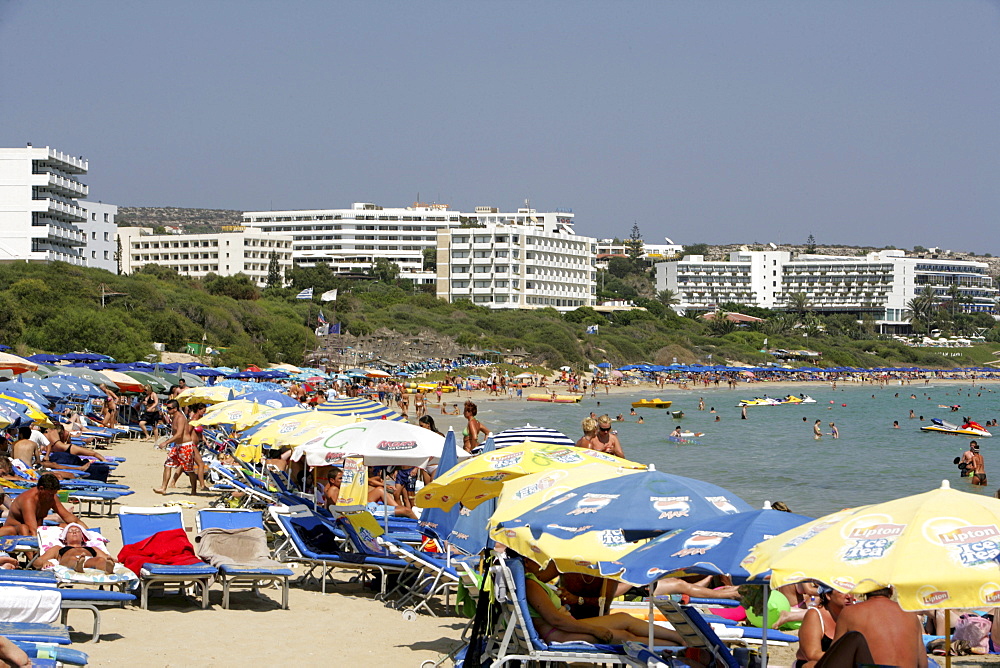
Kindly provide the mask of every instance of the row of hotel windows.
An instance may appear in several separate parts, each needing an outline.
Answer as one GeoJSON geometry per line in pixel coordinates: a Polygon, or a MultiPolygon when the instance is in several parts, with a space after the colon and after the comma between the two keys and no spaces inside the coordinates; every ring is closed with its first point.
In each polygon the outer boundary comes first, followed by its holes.
{"type": "MultiPolygon", "coordinates": [[[[581,252],[587,252],[588,244],[584,242],[576,242],[532,236],[526,236],[526,244],[548,248],[570,250],[581,252]]],[[[473,244],[505,244],[509,242],[515,244],[520,243],[520,235],[509,235],[500,234],[496,235],[475,235],[471,236],[473,244]]],[[[452,235],[453,244],[465,244],[469,243],[470,236],[460,235],[452,235]]],[[[596,248],[591,245],[590,252],[596,252],[596,248]]]]}
{"type": "Polygon", "coordinates": [[[374,240],[397,241],[419,241],[436,242],[436,236],[393,235],[389,236],[375,235],[338,235],[296,235],[294,238],[296,242],[320,240],[374,240]]]}
{"type": "Polygon", "coordinates": [[[407,221],[420,222],[424,221],[431,222],[459,222],[459,216],[405,216],[384,215],[378,216],[372,215],[334,214],[332,215],[302,216],[270,216],[266,217],[256,216],[247,217],[243,222],[262,223],[337,220],[407,221]]]}
{"type": "MultiPolygon", "coordinates": [[[[558,290],[564,292],[588,292],[587,286],[583,284],[556,283],[543,281],[525,281],[525,290],[558,290]]],[[[508,281],[502,280],[484,281],[476,280],[471,282],[472,289],[498,288],[511,288],[515,290],[520,290],[520,280],[508,281]]],[[[453,290],[466,290],[470,288],[470,281],[465,280],[452,281],[451,286],[453,290]]]]}
{"type": "MultiPolygon", "coordinates": [[[[544,305],[558,307],[575,307],[587,305],[587,301],[576,299],[557,299],[546,297],[526,297],[525,303],[536,305],[544,305]]],[[[473,303],[482,304],[490,303],[499,304],[509,303],[515,300],[509,300],[507,295],[477,295],[472,298],[473,303]]]]}
{"type": "MultiPolygon", "coordinates": [[[[140,248],[145,249],[151,248],[155,249],[164,248],[194,248],[203,247],[207,248],[220,246],[218,239],[205,239],[207,240],[150,242],[136,241],[132,242],[132,248],[136,249],[140,248]]],[[[250,239],[244,238],[243,247],[287,248],[291,247],[291,241],[278,241],[272,240],[250,239]]],[[[230,246],[229,240],[225,240],[225,246],[230,246]]]]}
{"type": "Polygon", "coordinates": [[[326,225],[298,226],[284,226],[260,227],[261,231],[265,233],[279,233],[327,231],[371,231],[394,232],[436,232],[440,227],[413,225],[415,226],[348,224],[328,224],[326,225]]]}
{"type": "MultiPolygon", "coordinates": [[[[173,269],[181,273],[202,272],[219,272],[219,264],[205,265],[195,265],[168,265],[173,269]]],[[[267,271],[267,264],[246,264],[237,273],[247,273],[256,272],[263,273],[267,271]]],[[[225,270],[229,270],[228,264],[225,270]]]]}
{"type": "MultiPolygon", "coordinates": [[[[424,247],[420,246],[393,246],[389,245],[383,246],[379,246],[371,244],[351,244],[347,246],[347,250],[398,251],[406,251],[417,252],[422,251],[424,247]]],[[[319,251],[340,250],[344,249],[344,244],[328,244],[324,245],[318,244],[312,244],[310,245],[302,245],[296,247],[296,251],[303,251],[308,250],[319,251]]]]}

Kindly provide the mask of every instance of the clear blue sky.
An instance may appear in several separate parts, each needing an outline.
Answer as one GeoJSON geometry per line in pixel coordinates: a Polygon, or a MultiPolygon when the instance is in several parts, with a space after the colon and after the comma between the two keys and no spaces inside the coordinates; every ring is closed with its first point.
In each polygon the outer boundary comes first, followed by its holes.
{"type": "Polygon", "coordinates": [[[636,221],[646,241],[803,243],[810,233],[821,243],[942,247],[1000,254],[996,223],[1000,197],[1000,5],[986,1],[692,2],[571,1],[353,2],[133,2],[0,0],[0,146],[47,145],[90,159],[91,198],[122,205],[257,209],[340,208],[358,200],[405,207],[418,197],[464,209],[480,205],[572,208],[582,234],[625,236],[636,221]]]}

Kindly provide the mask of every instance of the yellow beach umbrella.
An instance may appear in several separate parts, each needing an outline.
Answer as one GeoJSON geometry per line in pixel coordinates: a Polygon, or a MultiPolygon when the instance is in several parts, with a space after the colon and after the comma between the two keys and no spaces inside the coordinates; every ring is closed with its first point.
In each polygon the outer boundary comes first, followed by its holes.
{"type": "Polygon", "coordinates": [[[510,447],[483,453],[458,464],[418,492],[415,504],[421,507],[435,507],[449,510],[459,501],[467,508],[474,508],[486,500],[499,496],[505,482],[534,473],[564,469],[573,469],[589,464],[602,464],[613,468],[634,469],[647,469],[644,465],[603,453],[571,446],[538,443],[527,441],[510,447]]]}
{"type": "Polygon", "coordinates": [[[270,446],[274,448],[300,445],[312,439],[334,431],[338,428],[356,422],[357,418],[340,416],[329,413],[323,413],[316,411],[299,411],[287,416],[273,419],[244,440],[246,444],[256,446],[270,446]]]}
{"type": "Polygon", "coordinates": [[[38,404],[32,400],[20,398],[0,393],[0,398],[7,401],[18,404],[23,407],[22,413],[26,414],[30,418],[39,425],[45,427],[54,427],[53,423],[38,404]]]}
{"type": "Polygon", "coordinates": [[[235,430],[240,431],[247,428],[272,415],[276,410],[251,401],[237,399],[218,403],[207,409],[203,417],[191,422],[196,426],[230,426],[235,430]]]}
{"type": "Polygon", "coordinates": [[[0,352],[0,369],[10,370],[17,374],[23,373],[29,371],[37,371],[38,365],[31,361],[12,354],[0,352]]]}
{"type": "Polygon", "coordinates": [[[771,586],[776,587],[809,579],[817,579],[844,593],[864,593],[893,585],[902,608],[913,611],[948,608],[987,608],[1000,603],[1000,499],[950,489],[946,480],[940,489],[883,503],[841,511],[802,525],[755,546],[742,564],[752,576],[771,570],[771,586]]]}
{"type": "Polygon", "coordinates": [[[620,531],[614,530],[585,532],[571,539],[561,539],[545,533],[541,534],[538,538],[534,538],[529,527],[520,527],[513,529],[495,529],[490,532],[491,538],[529,558],[544,567],[552,561],[560,572],[571,572],[592,575],[600,575],[599,562],[604,561],[616,561],[639,545],[635,542],[627,542],[620,531]]]}
{"type": "Polygon", "coordinates": [[[177,396],[178,403],[182,406],[198,403],[209,404],[216,404],[232,400],[235,394],[232,388],[221,386],[205,386],[201,387],[194,387],[188,388],[180,392],[177,396]]]}

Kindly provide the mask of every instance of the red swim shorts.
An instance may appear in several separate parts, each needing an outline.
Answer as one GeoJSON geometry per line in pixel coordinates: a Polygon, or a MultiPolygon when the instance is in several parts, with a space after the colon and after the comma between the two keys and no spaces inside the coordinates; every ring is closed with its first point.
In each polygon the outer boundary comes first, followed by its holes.
{"type": "Polygon", "coordinates": [[[164,465],[173,468],[180,468],[186,473],[190,473],[194,471],[195,462],[194,457],[194,450],[195,446],[193,442],[188,442],[174,446],[169,449],[167,458],[164,465]]]}

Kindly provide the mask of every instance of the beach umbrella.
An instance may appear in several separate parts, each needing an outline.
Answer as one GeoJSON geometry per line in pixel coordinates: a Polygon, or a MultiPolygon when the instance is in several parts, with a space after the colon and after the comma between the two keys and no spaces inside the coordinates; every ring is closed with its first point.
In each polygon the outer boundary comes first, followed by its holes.
{"type": "Polygon", "coordinates": [[[102,374],[117,385],[119,389],[125,392],[139,393],[143,391],[142,383],[139,381],[121,372],[109,369],[107,369],[101,372],[102,374]]]}
{"type": "Polygon", "coordinates": [[[576,442],[558,430],[534,426],[527,424],[523,427],[507,429],[497,434],[494,439],[496,448],[504,448],[527,441],[558,445],[574,446],[576,442]]]}
{"type": "Polygon", "coordinates": [[[776,587],[815,578],[842,592],[862,594],[889,586],[894,586],[901,608],[915,611],[948,608],[989,608],[1000,602],[1000,499],[953,490],[945,480],[939,489],[891,501],[840,511],[800,526],[757,545],[742,563],[752,577],[771,569],[771,586],[776,587]]]}
{"type": "Polygon", "coordinates": [[[375,401],[358,397],[359,398],[340,398],[327,401],[318,405],[317,410],[321,412],[329,412],[344,416],[356,416],[365,420],[378,420],[383,419],[394,421],[405,421],[401,414],[375,401]]]}
{"type": "Polygon", "coordinates": [[[109,390],[115,391],[119,389],[116,383],[112,381],[100,372],[84,367],[62,366],[57,368],[62,374],[76,376],[86,380],[97,386],[104,384],[109,390]]]}
{"type": "Polygon", "coordinates": [[[37,363],[52,363],[60,360],[60,356],[49,354],[40,353],[33,355],[24,358],[30,361],[37,363]]]}
{"type": "Polygon", "coordinates": [[[155,393],[165,393],[169,391],[169,386],[163,379],[145,371],[135,370],[124,370],[123,374],[139,382],[144,385],[149,386],[155,393]]]}
{"type": "Polygon", "coordinates": [[[564,469],[573,469],[588,464],[597,463],[625,469],[646,469],[645,465],[633,462],[600,452],[573,447],[526,442],[504,449],[480,454],[460,463],[445,475],[429,484],[417,493],[415,504],[421,507],[439,507],[448,510],[456,503],[460,502],[468,508],[473,508],[488,499],[499,496],[505,482],[534,473],[564,469]]]}
{"type": "Polygon", "coordinates": [[[355,422],[356,418],[319,413],[315,411],[295,411],[291,408],[285,408],[289,413],[282,415],[275,414],[244,434],[241,441],[251,446],[266,446],[275,449],[285,446],[300,446],[312,440],[324,437],[342,427],[355,422]]]}
{"type": "Polygon", "coordinates": [[[74,352],[58,356],[57,359],[64,361],[85,363],[109,361],[114,362],[115,360],[109,356],[95,353],[83,352],[84,353],[74,352]]]}
{"type": "Polygon", "coordinates": [[[637,545],[614,561],[599,564],[601,575],[635,585],[648,585],[663,577],[673,575],[728,575],[737,583],[749,580],[749,573],[741,564],[755,545],[812,520],[806,516],[769,509],[720,516],[697,522],[688,527],[664,534],[650,541],[637,545]]]}
{"type": "MultiPolygon", "coordinates": [[[[4,382],[0,384],[0,393],[7,394],[14,393],[14,396],[20,396],[31,400],[41,407],[49,405],[50,399],[43,394],[37,389],[20,382],[4,382]]],[[[60,393],[60,397],[65,396],[60,393]]]]}
{"type": "MultiPolygon", "coordinates": [[[[488,528],[489,519],[493,515],[497,505],[497,498],[487,500],[473,508],[459,507],[458,518],[446,539],[448,543],[469,555],[477,555],[481,553],[491,545],[488,528]]],[[[491,434],[483,445],[482,453],[492,452],[496,449],[491,434]]],[[[433,510],[425,509],[424,514],[433,510]]],[[[453,506],[452,511],[457,508],[453,506]]]]}
{"type": "Polygon", "coordinates": [[[630,540],[658,535],[665,531],[703,519],[752,510],[749,505],[731,492],[711,483],[658,471],[647,471],[636,475],[610,478],[578,486],[557,497],[524,512],[518,517],[503,521],[498,527],[523,533],[528,532],[536,539],[544,533],[563,539],[573,538],[582,532],[605,531],[619,532],[630,540]]]}
{"type": "Polygon", "coordinates": [[[0,393],[0,401],[11,409],[24,416],[29,420],[37,423],[42,426],[49,427],[53,426],[53,423],[43,408],[33,401],[29,399],[18,397],[16,392],[7,392],[5,393],[0,393]]]}
{"type": "MultiPolygon", "coordinates": [[[[309,467],[341,463],[347,456],[361,456],[368,466],[398,465],[424,468],[440,460],[445,444],[445,438],[430,430],[414,425],[383,420],[365,420],[338,429],[329,435],[313,439],[294,449],[291,456],[295,462],[304,458],[309,467]]],[[[459,459],[469,456],[464,450],[458,451],[459,446],[452,444],[459,459]]]]}
{"type": "MultiPolygon", "coordinates": [[[[448,539],[459,517],[460,507],[454,507],[450,510],[446,511],[440,508],[427,508],[421,515],[419,525],[423,534],[442,540],[448,539]]],[[[453,428],[449,428],[442,450],[439,463],[434,477],[438,478],[458,464],[456,438],[453,428]]]]}
{"type": "Polygon", "coordinates": [[[204,387],[188,388],[180,392],[176,398],[181,407],[196,403],[215,404],[234,399],[235,393],[231,388],[220,386],[212,386],[210,387],[204,387]]]}
{"type": "Polygon", "coordinates": [[[34,378],[28,378],[22,375],[17,383],[10,384],[13,389],[17,390],[19,385],[30,389],[34,392],[52,401],[56,401],[65,398],[68,393],[60,388],[54,383],[46,380],[34,378]]]}
{"type": "Polygon", "coordinates": [[[300,402],[286,394],[270,391],[258,391],[241,395],[239,398],[244,400],[253,402],[268,406],[272,408],[283,408],[300,406],[300,402]]]}
{"type": "Polygon", "coordinates": [[[196,426],[228,426],[239,432],[257,423],[276,412],[272,408],[250,401],[245,401],[241,399],[237,399],[216,404],[208,408],[202,418],[190,422],[196,426]]]}
{"type": "Polygon", "coordinates": [[[61,390],[65,391],[68,395],[83,398],[106,398],[106,394],[91,382],[76,376],[58,374],[48,376],[44,380],[54,385],[61,390]]]}
{"type": "Polygon", "coordinates": [[[38,369],[38,364],[32,361],[4,352],[0,352],[0,369],[6,369],[16,373],[21,373],[27,371],[34,371],[38,369]]]}

